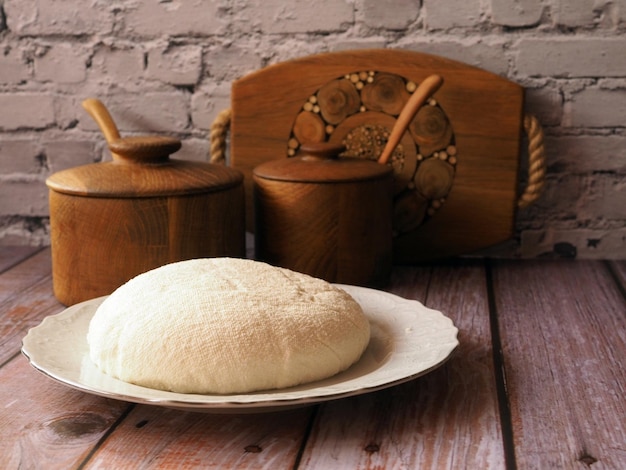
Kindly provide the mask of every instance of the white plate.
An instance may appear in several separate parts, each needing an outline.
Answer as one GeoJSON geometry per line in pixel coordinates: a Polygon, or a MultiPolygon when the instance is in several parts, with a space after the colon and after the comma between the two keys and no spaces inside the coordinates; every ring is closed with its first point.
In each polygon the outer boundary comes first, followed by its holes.
{"type": "Polygon", "coordinates": [[[265,411],[309,404],[371,392],[411,380],[441,366],[458,345],[457,330],[452,321],[440,312],[427,308],[417,301],[408,300],[389,293],[355,286],[339,285],[359,302],[370,322],[372,333],[370,343],[360,360],[347,370],[330,378],[312,383],[290,388],[253,393],[228,395],[183,394],[147,388],[118,380],[101,372],[89,359],[86,335],[91,318],[105,297],[94,299],[74,305],[58,314],[45,318],[41,324],[31,329],[23,340],[22,351],[36,369],[62,383],[83,391],[107,397],[131,402],[158,405],[172,408],[219,413],[265,411]]]}

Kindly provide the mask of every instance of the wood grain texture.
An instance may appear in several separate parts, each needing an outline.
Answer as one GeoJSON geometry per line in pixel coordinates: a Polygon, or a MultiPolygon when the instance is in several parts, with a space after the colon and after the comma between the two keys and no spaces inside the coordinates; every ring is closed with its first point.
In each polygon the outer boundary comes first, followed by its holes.
{"type": "Polygon", "coordinates": [[[515,446],[515,457],[519,468],[581,469],[586,468],[626,468],[626,370],[623,365],[626,354],[626,301],[602,262],[587,261],[563,262],[538,261],[521,263],[507,262],[497,263],[494,270],[494,288],[501,335],[515,446]]]}
{"type": "Polygon", "coordinates": [[[55,173],[45,181],[50,190],[65,194],[95,198],[143,198],[200,194],[207,194],[236,186],[241,183],[242,175],[228,167],[199,162],[172,159],[158,164],[106,162],[80,166],[55,173]]]}
{"type": "Polygon", "coordinates": [[[316,96],[321,115],[323,116],[325,121],[333,125],[339,124],[348,116],[355,113],[359,110],[360,100],[357,90],[352,82],[347,80],[335,79],[321,87],[316,96]]]}
{"type": "Polygon", "coordinates": [[[0,441],[0,463],[3,469],[65,469],[77,466],[127,405],[122,402],[115,402],[81,393],[59,384],[35,371],[19,353],[22,339],[29,328],[35,326],[47,315],[57,313],[63,308],[52,294],[50,249],[16,250],[2,248],[2,259],[8,260],[17,256],[23,260],[20,264],[9,263],[10,267],[0,274],[0,405],[0,428],[3,432],[0,441]]]}
{"type": "MultiPolygon", "coordinates": [[[[314,178],[312,183],[299,181],[280,181],[254,173],[255,208],[257,228],[255,232],[255,250],[257,259],[337,283],[371,286],[382,286],[387,284],[392,267],[392,181],[390,172],[384,172],[364,181],[340,181],[331,183],[314,178]]],[[[346,169],[352,166],[348,164],[326,165],[326,161],[307,164],[299,159],[291,159],[293,163],[302,162],[301,169],[310,168],[308,175],[325,174],[329,167],[346,169]]],[[[369,167],[384,168],[371,161],[369,167]]]]}
{"type": "MultiPolygon", "coordinates": [[[[425,103],[439,88],[443,83],[443,79],[438,75],[434,74],[425,78],[420,84],[410,97],[407,97],[392,129],[384,149],[377,161],[381,164],[387,164],[394,150],[397,146],[403,136],[409,128],[417,113],[424,108],[425,103]]],[[[440,148],[445,148],[448,144],[449,142],[441,142],[440,148]]],[[[422,144],[420,144],[420,152],[424,155],[422,144]]],[[[404,80],[400,79],[402,84],[404,85],[404,80]]],[[[375,84],[378,74],[374,79],[375,84]]],[[[396,115],[392,111],[391,115],[396,115]]]]}
{"type": "Polygon", "coordinates": [[[436,267],[429,277],[429,270],[394,272],[394,286],[399,275],[418,275],[402,285],[411,285],[416,290],[409,292],[404,288],[391,290],[410,298],[426,299],[426,305],[440,310],[452,318],[460,330],[460,348],[445,366],[419,379],[387,390],[323,405],[304,452],[300,469],[350,468],[355,469],[412,469],[503,468],[504,460],[492,363],[491,345],[489,339],[489,319],[484,272],[480,263],[470,263],[464,266],[436,267]]]}
{"type": "Polygon", "coordinates": [[[137,406],[96,453],[85,468],[90,469],[113,468],[208,469],[290,469],[294,467],[311,413],[312,407],[269,414],[221,415],[194,413],[149,406],[137,406]]]}
{"type": "Polygon", "coordinates": [[[26,246],[0,246],[0,273],[11,268],[13,266],[19,263],[36,252],[41,248],[26,246]]]}
{"type": "Polygon", "coordinates": [[[448,119],[441,108],[433,106],[425,106],[418,112],[409,129],[414,138],[419,145],[420,153],[424,156],[429,156],[435,151],[448,146],[452,137],[452,128],[448,119]]]}
{"type": "Polygon", "coordinates": [[[224,166],[181,160],[169,159],[169,154],[181,147],[178,139],[159,136],[137,136],[120,139],[113,120],[101,101],[90,99],[82,103],[101,127],[107,139],[114,161],[84,165],[55,173],[45,181],[49,189],[50,225],[53,262],[54,293],[63,304],[69,305],[108,294],[136,275],[165,264],[192,258],[222,256],[245,257],[244,200],[242,173],[224,166]]]}
{"type": "Polygon", "coordinates": [[[248,229],[253,230],[252,169],[267,160],[285,158],[294,120],[310,97],[326,84],[348,74],[371,71],[400,76],[417,84],[433,73],[441,75],[446,83],[434,96],[448,117],[458,151],[454,184],[444,207],[428,222],[394,239],[395,261],[407,263],[471,251],[503,241],[511,237],[513,233],[522,124],[523,88],[503,78],[468,65],[435,56],[400,50],[362,50],[316,55],[273,65],[253,73],[233,83],[232,92],[231,158],[233,166],[243,172],[247,191],[247,213],[248,229]]]}
{"type": "Polygon", "coordinates": [[[610,268],[615,275],[624,292],[626,292],[626,260],[614,260],[607,262],[610,264],[610,268]]]}
{"type": "Polygon", "coordinates": [[[30,469],[65,470],[78,467],[103,435],[119,417],[129,405],[124,402],[106,399],[77,391],[56,382],[36,371],[29,365],[25,357],[20,355],[14,358],[0,369],[0,428],[3,432],[0,441],[0,464],[3,469],[30,469]]]}
{"type": "Polygon", "coordinates": [[[54,191],[50,191],[51,237],[53,261],[54,291],[58,299],[67,306],[86,300],[108,294],[136,275],[168,263],[194,258],[220,256],[241,257],[245,256],[245,240],[243,202],[243,185],[239,185],[209,194],[192,194],[185,196],[133,198],[98,197],[79,197],[54,191]]]}
{"type": "Polygon", "coordinates": [[[18,352],[21,345],[21,340],[29,328],[36,325],[47,315],[59,312],[63,307],[51,294],[50,251],[46,249],[27,259],[22,263],[5,272],[0,275],[0,365],[18,352]]]}
{"type": "Polygon", "coordinates": [[[0,310],[3,302],[12,297],[20,298],[21,292],[34,284],[42,278],[50,277],[51,269],[50,248],[31,251],[29,250],[23,252],[19,250],[12,251],[6,250],[6,254],[2,256],[6,262],[7,269],[0,271],[0,310]],[[32,254],[32,256],[26,256],[32,254]]]}

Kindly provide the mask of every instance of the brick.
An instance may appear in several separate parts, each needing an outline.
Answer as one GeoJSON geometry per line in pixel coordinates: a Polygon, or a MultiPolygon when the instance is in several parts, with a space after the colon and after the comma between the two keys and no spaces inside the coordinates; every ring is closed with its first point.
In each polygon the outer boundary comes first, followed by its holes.
{"type": "Polygon", "coordinates": [[[34,62],[35,78],[39,81],[49,81],[57,83],[79,83],[85,80],[86,76],[87,51],[78,45],[69,43],[54,44],[41,56],[36,57],[34,62]]]}
{"type": "Polygon", "coordinates": [[[12,215],[35,216],[46,216],[49,214],[48,205],[48,192],[44,182],[36,179],[31,181],[3,181],[0,185],[0,216],[12,215]]]}
{"type": "Polygon", "coordinates": [[[21,51],[18,49],[11,49],[3,53],[0,49],[0,84],[16,84],[28,80],[31,76],[31,70],[27,62],[21,56],[21,51]]]}
{"type": "Polygon", "coordinates": [[[541,88],[526,88],[525,93],[525,112],[536,116],[540,123],[543,127],[550,126],[556,126],[560,124],[563,116],[563,98],[559,89],[554,86],[548,86],[541,88]]]}
{"type": "Polygon", "coordinates": [[[126,83],[135,81],[143,77],[144,71],[144,52],[138,47],[119,48],[106,46],[98,49],[95,53],[91,61],[91,72],[99,78],[106,77],[113,82],[126,83]]]}
{"type": "Polygon", "coordinates": [[[67,35],[103,34],[110,33],[113,27],[114,13],[108,2],[92,2],[87,6],[78,0],[63,0],[49,1],[27,0],[4,0],[4,9],[8,28],[13,32],[19,35],[67,35]]]}
{"type": "Polygon", "coordinates": [[[427,53],[444,57],[481,68],[496,74],[506,76],[509,66],[508,60],[505,54],[505,42],[499,39],[486,41],[473,39],[460,40],[456,41],[450,40],[417,40],[403,46],[403,48],[413,51],[427,53]]]}
{"type": "Polygon", "coordinates": [[[615,9],[614,14],[614,22],[615,26],[620,24],[626,23],[626,0],[615,0],[611,3],[615,9]]]}
{"type": "Polygon", "coordinates": [[[85,99],[91,97],[99,97],[101,92],[95,91],[91,91],[87,88],[81,89],[80,93],[60,94],[54,96],[54,104],[56,127],[65,130],[74,128],[80,119],[84,118],[88,115],[82,107],[81,102],[85,99]]]}
{"type": "Polygon", "coordinates": [[[615,90],[595,88],[587,88],[582,91],[573,95],[571,101],[566,109],[568,116],[566,124],[572,127],[587,127],[591,128],[614,127],[623,127],[626,122],[626,89],[615,89],[615,90]]]}
{"type": "Polygon", "coordinates": [[[626,181],[622,175],[603,175],[590,177],[588,184],[588,190],[584,197],[579,200],[577,211],[577,219],[587,221],[601,220],[605,221],[618,220],[626,220],[626,181]]]}
{"type": "Polygon", "coordinates": [[[230,108],[230,83],[222,83],[221,85],[206,87],[195,92],[192,97],[191,104],[191,116],[194,127],[205,130],[209,130],[216,117],[222,110],[230,108]]]}
{"type": "Polygon", "coordinates": [[[226,23],[220,10],[219,2],[208,0],[173,0],[165,2],[138,2],[135,7],[128,7],[122,10],[120,14],[123,20],[124,32],[128,34],[152,37],[169,36],[210,36],[224,33],[226,23]]]}
{"type": "Polygon", "coordinates": [[[307,0],[293,0],[287,4],[282,0],[248,0],[248,6],[245,10],[238,13],[236,20],[248,22],[254,29],[258,28],[262,31],[270,34],[279,33],[296,33],[344,31],[350,26],[354,24],[354,8],[353,3],[346,0],[319,0],[314,2],[307,0]]]}
{"type": "MultiPolygon", "coordinates": [[[[216,81],[231,81],[241,77],[262,67],[262,59],[258,52],[255,48],[245,47],[233,44],[226,47],[222,47],[211,49],[206,56],[206,72],[216,81]]],[[[281,56],[281,60],[285,60],[285,57],[281,56]]],[[[292,44],[289,48],[293,49],[292,44]]]]}
{"type": "Polygon", "coordinates": [[[412,0],[395,0],[392,7],[386,2],[382,2],[379,0],[363,0],[361,8],[362,10],[363,21],[366,26],[376,28],[383,28],[395,30],[405,29],[406,27],[417,19],[419,12],[419,3],[412,0]]]}
{"type": "Polygon", "coordinates": [[[562,174],[558,175],[548,175],[545,182],[544,189],[538,200],[533,203],[527,210],[531,219],[537,220],[539,215],[543,220],[548,219],[575,220],[576,216],[576,203],[585,190],[584,178],[577,175],[562,174]]]}
{"type": "Polygon", "coordinates": [[[536,25],[540,23],[544,8],[542,0],[491,0],[491,15],[493,23],[498,25],[512,27],[527,27],[536,25]]]}
{"type": "Polygon", "coordinates": [[[598,136],[586,135],[578,136],[547,136],[544,141],[546,150],[549,171],[573,174],[582,174],[596,172],[618,172],[626,175],[626,156],[624,152],[626,148],[626,136],[618,135],[598,136]]]}
{"type": "MultiPolygon", "coordinates": [[[[100,98],[106,106],[121,133],[128,132],[147,134],[181,132],[188,128],[189,120],[189,113],[186,94],[182,93],[147,92],[142,94],[118,94],[100,98]]],[[[79,125],[81,129],[93,131],[99,130],[95,122],[85,113],[81,113],[79,125]]]]}
{"type": "MultiPolygon", "coordinates": [[[[294,38],[290,40],[274,39],[271,49],[271,53],[264,57],[264,65],[269,65],[287,60],[296,59],[306,56],[320,53],[319,45],[316,43],[305,38],[294,38]]],[[[282,36],[276,36],[279,38],[282,36]]]]}
{"type": "MultiPolygon", "coordinates": [[[[575,24],[569,26],[595,27],[609,29],[618,28],[626,19],[626,0],[604,0],[594,2],[592,9],[593,21],[588,24],[576,24],[576,14],[568,12],[571,17],[570,22],[575,24]]],[[[585,8],[589,8],[586,4],[585,8]]]]}
{"type": "Polygon", "coordinates": [[[515,46],[517,52],[516,65],[518,74],[529,76],[578,77],[626,77],[626,63],[624,52],[626,48],[626,38],[566,37],[553,38],[555,39],[539,38],[528,38],[520,40],[515,46]]]}
{"type": "Polygon", "coordinates": [[[146,73],[149,78],[154,78],[173,85],[194,85],[198,82],[202,68],[202,49],[200,46],[190,45],[188,46],[178,46],[170,47],[165,50],[159,49],[154,49],[148,52],[148,64],[146,73]]]}
{"type": "Polygon", "coordinates": [[[209,161],[209,147],[210,145],[208,137],[206,139],[192,138],[183,140],[181,149],[171,156],[173,159],[177,159],[207,162],[209,161]]]}
{"type": "Polygon", "coordinates": [[[552,7],[552,14],[555,24],[568,27],[585,26],[589,26],[593,25],[596,19],[595,7],[596,7],[596,0],[557,0],[552,7]]]}
{"type": "Polygon", "coordinates": [[[41,160],[42,150],[36,140],[12,140],[0,141],[0,175],[21,174],[34,174],[39,173],[42,169],[42,165],[41,160]]]}
{"type": "Polygon", "coordinates": [[[53,103],[53,99],[50,95],[41,93],[1,93],[0,98],[0,130],[14,130],[22,128],[39,129],[47,127],[54,124],[55,120],[53,103]]]}
{"type": "Polygon", "coordinates": [[[444,30],[461,27],[472,27],[478,25],[481,21],[481,0],[449,0],[444,2],[440,0],[423,0],[423,8],[426,28],[430,30],[444,29],[444,30]]]}
{"type": "Polygon", "coordinates": [[[381,49],[387,47],[387,40],[380,37],[371,37],[369,38],[339,38],[331,44],[330,43],[329,51],[333,52],[366,49],[381,49]]]}
{"type": "Polygon", "coordinates": [[[54,173],[62,170],[92,163],[96,160],[96,144],[91,141],[64,141],[56,140],[43,143],[50,173],[54,173]]]}
{"type": "Polygon", "coordinates": [[[0,245],[9,246],[50,246],[49,227],[49,219],[45,217],[0,217],[0,245]]]}

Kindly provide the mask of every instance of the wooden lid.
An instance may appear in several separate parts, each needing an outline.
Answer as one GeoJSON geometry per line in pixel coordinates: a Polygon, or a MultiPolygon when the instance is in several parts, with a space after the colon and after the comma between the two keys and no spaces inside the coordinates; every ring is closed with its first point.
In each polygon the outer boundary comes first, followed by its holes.
{"type": "Polygon", "coordinates": [[[113,161],[80,166],[55,173],[46,180],[47,186],[52,190],[67,194],[92,197],[130,198],[181,195],[214,192],[242,184],[243,176],[239,171],[228,167],[207,163],[172,159],[168,156],[180,148],[180,141],[169,137],[149,136],[151,137],[128,137],[109,144],[114,157],[113,161]]]}
{"type": "Polygon", "coordinates": [[[314,183],[330,183],[353,182],[373,180],[389,177],[393,171],[390,167],[371,160],[356,158],[345,158],[339,156],[346,148],[342,145],[332,144],[325,142],[303,144],[300,149],[300,156],[266,162],[260,165],[253,170],[254,175],[261,178],[289,182],[314,183]]]}

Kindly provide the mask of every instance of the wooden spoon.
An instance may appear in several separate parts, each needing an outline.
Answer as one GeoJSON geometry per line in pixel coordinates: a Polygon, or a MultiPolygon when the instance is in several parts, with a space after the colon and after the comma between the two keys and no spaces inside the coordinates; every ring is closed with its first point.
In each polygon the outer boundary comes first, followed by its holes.
{"type": "Polygon", "coordinates": [[[378,160],[379,164],[387,164],[392,154],[412,120],[427,98],[436,92],[443,83],[443,78],[437,74],[433,74],[424,79],[408,100],[398,117],[393,127],[386,145],[378,160]]]}
{"type": "Polygon", "coordinates": [[[120,139],[120,134],[116,125],[107,109],[100,100],[93,98],[88,98],[81,103],[83,107],[98,125],[108,144],[110,144],[120,139]]]}
{"type": "Polygon", "coordinates": [[[181,146],[181,141],[175,138],[164,136],[134,136],[121,138],[119,131],[113,119],[104,104],[99,99],[89,98],[82,102],[83,107],[96,122],[104,136],[108,146],[111,151],[114,160],[121,161],[144,162],[162,162],[168,160],[169,155],[177,151],[181,146]]]}

